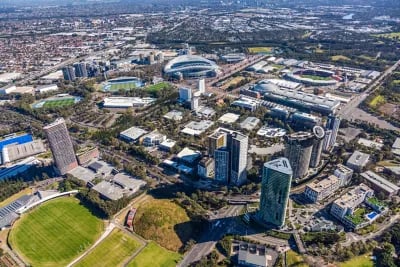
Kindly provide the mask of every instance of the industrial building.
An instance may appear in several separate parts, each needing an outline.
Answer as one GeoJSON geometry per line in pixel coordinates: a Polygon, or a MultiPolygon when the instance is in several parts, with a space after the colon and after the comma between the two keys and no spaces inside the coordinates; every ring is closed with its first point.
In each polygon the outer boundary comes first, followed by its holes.
{"type": "MultiPolygon", "coordinates": [[[[313,111],[328,115],[328,114],[335,113],[337,109],[340,105],[340,101],[331,99],[326,97],[307,93],[291,89],[274,87],[263,88],[264,92],[265,90],[264,97],[265,99],[281,104],[310,111],[313,111]]],[[[260,86],[264,87],[263,85],[257,84],[254,88],[255,91],[260,86]]]]}
{"type": "Polygon", "coordinates": [[[78,163],[75,154],[72,142],[70,138],[69,133],[63,118],[59,118],[54,122],[48,125],[43,128],[48,140],[55,164],[58,170],[61,175],[65,175],[69,171],[78,166],[78,163]]]}
{"type": "Polygon", "coordinates": [[[387,196],[393,196],[398,194],[400,187],[391,182],[377,174],[371,171],[367,171],[360,174],[364,179],[366,184],[370,185],[371,188],[378,192],[382,192],[383,193],[387,196]]]}
{"type": "Polygon", "coordinates": [[[280,158],[275,160],[265,163],[263,167],[260,201],[259,212],[257,217],[263,224],[270,224],[280,228],[285,225],[285,220],[286,212],[293,173],[289,160],[285,158],[280,158]]]}
{"type": "Polygon", "coordinates": [[[155,102],[157,100],[156,99],[148,97],[143,98],[135,97],[105,97],[103,101],[103,107],[106,108],[126,108],[141,107],[145,107],[155,102]]]}
{"type": "Polygon", "coordinates": [[[13,144],[5,146],[1,151],[2,164],[5,164],[11,162],[31,156],[45,152],[46,150],[42,141],[43,140],[34,140],[34,141],[22,144],[13,144]]]}
{"type": "Polygon", "coordinates": [[[134,142],[138,141],[140,137],[148,133],[147,131],[142,129],[138,127],[132,127],[128,129],[122,132],[121,132],[119,136],[123,139],[128,142],[134,142]]]}

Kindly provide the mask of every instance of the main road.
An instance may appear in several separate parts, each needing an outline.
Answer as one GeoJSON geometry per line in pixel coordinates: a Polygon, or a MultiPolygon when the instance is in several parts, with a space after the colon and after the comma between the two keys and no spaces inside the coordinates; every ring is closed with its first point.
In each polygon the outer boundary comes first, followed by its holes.
{"type": "MultiPolygon", "coordinates": [[[[372,93],[376,90],[377,90],[382,81],[400,66],[400,61],[399,59],[396,63],[382,73],[379,78],[375,80],[372,84],[369,85],[365,91],[361,94],[355,97],[344,106],[338,113],[338,115],[349,120],[354,119],[358,119],[363,120],[362,116],[356,117],[359,112],[355,112],[360,104],[372,93]]],[[[395,130],[395,127],[391,127],[388,125],[383,125],[387,127],[384,128],[386,128],[395,130]]],[[[368,120],[364,119],[370,122],[370,117],[368,120]]],[[[379,126],[378,120],[380,119],[376,119],[379,126]]]]}

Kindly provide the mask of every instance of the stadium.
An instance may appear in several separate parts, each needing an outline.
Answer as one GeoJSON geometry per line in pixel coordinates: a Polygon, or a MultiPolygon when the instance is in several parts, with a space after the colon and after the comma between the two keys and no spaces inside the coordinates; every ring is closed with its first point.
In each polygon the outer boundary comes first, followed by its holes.
{"type": "Polygon", "coordinates": [[[179,79],[186,78],[215,77],[218,73],[219,69],[218,65],[214,62],[204,58],[200,56],[192,55],[182,55],[184,56],[179,56],[175,58],[168,62],[164,69],[164,74],[170,77],[179,79]]]}
{"type": "Polygon", "coordinates": [[[105,92],[111,91],[112,92],[122,90],[129,90],[131,89],[143,87],[145,85],[143,81],[142,82],[139,78],[133,77],[119,77],[121,78],[111,79],[107,81],[108,82],[103,83],[102,90],[105,92]]]}
{"type": "Polygon", "coordinates": [[[333,72],[324,70],[314,69],[302,69],[300,70],[295,70],[297,71],[287,73],[284,77],[285,79],[296,82],[311,86],[325,86],[336,85],[339,80],[340,82],[341,78],[336,76],[333,72]]]}
{"type": "Polygon", "coordinates": [[[81,101],[81,97],[73,96],[72,96],[68,94],[58,94],[56,96],[41,100],[33,104],[32,103],[32,108],[36,109],[41,108],[58,108],[70,106],[75,104],[81,101]]]}

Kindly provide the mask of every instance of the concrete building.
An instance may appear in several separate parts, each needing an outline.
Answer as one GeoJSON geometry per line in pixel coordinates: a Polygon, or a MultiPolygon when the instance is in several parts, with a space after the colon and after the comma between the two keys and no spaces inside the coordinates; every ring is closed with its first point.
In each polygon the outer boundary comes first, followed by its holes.
{"type": "Polygon", "coordinates": [[[348,185],[350,181],[353,174],[353,170],[349,168],[344,165],[340,164],[339,163],[336,167],[336,169],[333,174],[341,180],[341,185],[339,186],[344,186],[348,185]]]}
{"type": "Polygon", "coordinates": [[[307,132],[297,132],[290,135],[285,136],[285,150],[284,152],[285,156],[289,161],[291,167],[293,171],[293,179],[300,179],[306,176],[308,172],[313,146],[315,139],[314,134],[307,132]]]}
{"type": "Polygon", "coordinates": [[[258,218],[262,223],[269,224],[279,227],[284,226],[287,206],[288,202],[291,183],[293,172],[289,160],[285,158],[280,158],[264,164],[263,169],[261,191],[259,211],[258,218]]]}
{"type": "Polygon", "coordinates": [[[330,142],[332,134],[332,130],[325,130],[325,136],[323,142],[323,151],[328,152],[330,152],[331,151],[330,142]]]}
{"type": "Polygon", "coordinates": [[[181,132],[182,133],[193,136],[199,136],[214,124],[214,122],[209,120],[203,120],[199,122],[195,121],[193,121],[189,122],[181,132]]]}
{"type": "Polygon", "coordinates": [[[1,152],[2,160],[2,164],[5,164],[11,162],[31,156],[45,152],[46,150],[42,141],[43,140],[35,140],[33,141],[28,143],[20,144],[14,144],[8,145],[4,147],[3,148],[1,152]]]}
{"type": "Polygon", "coordinates": [[[58,84],[49,84],[51,85],[46,85],[38,86],[35,90],[35,92],[40,94],[50,92],[59,90],[58,86],[56,85],[58,84]]]}
{"type": "Polygon", "coordinates": [[[251,131],[255,129],[260,123],[260,119],[259,119],[255,117],[247,117],[244,121],[240,123],[240,127],[249,131],[251,131]]]}
{"type": "Polygon", "coordinates": [[[76,155],[79,165],[85,165],[87,164],[94,159],[95,159],[99,158],[100,154],[98,149],[99,148],[90,146],[82,149],[77,152],[76,155]]]}
{"type": "Polygon", "coordinates": [[[198,173],[197,171],[198,176],[202,177],[203,178],[209,178],[214,177],[214,171],[215,167],[214,163],[214,159],[209,157],[203,157],[201,161],[199,162],[198,167],[198,173]]]}
{"type": "Polygon", "coordinates": [[[400,189],[398,186],[384,178],[377,174],[371,171],[367,171],[363,173],[360,173],[364,180],[367,185],[370,185],[371,188],[378,192],[382,192],[383,193],[387,196],[392,196],[397,195],[400,189]]]}
{"type": "Polygon", "coordinates": [[[145,135],[140,138],[140,142],[145,146],[146,146],[150,147],[159,145],[167,139],[166,135],[165,135],[161,133],[157,130],[155,130],[145,135]]]}
{"type": "Polygon", "coordinates": [[[192,98],[192,89],[187,87],[180,87],[179,90],[179,99],[182,101],[186,102],[190,102],[192,98]]]}
{"type": "Polygon", "coordinates": [[[192,164],[201,157],[201,153],[199,151],[195,151],[187,147],[186,147],[180,151],[176,156],[177,157],[179,161],[190,164],[192,164]]]}
{"type": "Polygon", "coordinates": [[[313,146],[311,156],[310,163],[310,167],[314,168],[318,167],[321,161],[321,157],[323,146],[323,141],[325,136],[325,132],[323,128],[319,126],[315,126],[313,129],[313,132],[315,136],[315,142],[313,146]]]}
{"type": "Polygon", "coordinates": [[[242,95],[239,99],[232,102],[232,106],[236,106],[249,110],[253,112],[261,105],[261,102],[251,98],[243,96],[242,95]]]}
{"type": "Polygon", "coordinates": [[[191,102],[191,110],[193,111],[197,111],[199,107],[199,97],[192,97],[191,102]]]}
{"type": "Polygon", "coordinates": [[[354,151],[354,152],[348,160],[346,164],[347,166],[348,167],[357,172],[361,172],[363,169],[367,164],[369,160],[370,155],[364,153],[359,151],[354,151]]]}
{"type": "Polygon", "coordinates": [[[160,142],[159,149],[163,150],[168,151],[170,152],[176,144],[176,141],[169,139],[166,140],[161,143],[160,142]]]}
{"type": "Polygon", "coordinates": [[[78,163],[75,154],[72,142],[69,135],[67,127],[63,118],[59,118],[54,122],[48,125],[43,128],[48,140],[55,164],[58,170],[61,175],[65,175],[69,171],[78,166],[78,163]]]}
{"type": "Polygon", "coordinates": [[[205,84],[205,79],[199,79],[197,84],[197,88],[200,94],[204,94],[205,92],[206,87],[205,84]]]}
{"type": "Polygon", "coordinates": [[[131,127],[126,130],[121,132],[120,135],[121,138],[128,142],[134,142],[138,141],[140,137],[148,133],[147,131],[142,129],[138,127],[131,127]]]}
{"type": "Polygon", "coordinates": [[[163,118],[170,120],[178,121],[182,120],[183,116],[183,112],[181,111],[173,110],[169,112],[164,115],[163,118]]]}
{"type": "Polygon", "coordinates": [[[228,146],[227,145],[227,135],[229,132],[230,131],[218,130],[212,134],[208,136],[208,154],[210,157],[214,157],[214,151],[217,149],[228,146]]]}
{"type": "Polygon", "coordinates": [[[306,130],[311,129],[321,123],[321,118],[307,113],[299,112],[294,112],[290,117],[291,125],[292,125],[294,129],[302,130],[306,130]]]}
{"type": "Polygon", "coordinates": [[[392,146],[392,153],[396,155],[396,156],[400,156],[400,137],[396,138],[396,139],[392,146]]]}
{"type": "Polygon", "coordinates": [[[341,179],[333,175],[330,175],[329,177],[320,181],[316,181],[312,182],[306,186],[304,193],[305,196],[314,203],[315,203],[322,200],[331,195],[337,190],[341,187],[340,186],[341,179]]]}
{"type": "Polygon", "coordinates": [[[142,98],[136,97],[105,97],[103,101],[103,107],[106,108],[126,108],[141,107],[145,107],[150,105],[156,101],[156,99],[154,98],[146,97],[142,98]]]}
{"type": "Polygon", "coordinates": [[[234,123],[239,119],[240,115],[233,113],[224,113],[218,120],[218,122],[225,124],[226,124],[230,125],[234,123]]]}
{"type": "Polygon", "coordinates": [[[270,259],[269,255],[267,253],[267,249],[266,245],[262,245],[252,244],[244,242],[241,242],[239,245],[238,258],[238,262],[239,266],[254,267],[265,267],[269,266],[268,264],[268,260],[270,259]]]}
{"type": "Polygon", "coordinates": [[[29,157],[20,161],[19,161],[12,165],[2,169],[0,169],[0,181],[8,178],[12,178],[25,172],[30,168],[40,163],[41,162],[34,157],[29,157]]]}
{"type": "Polygon", "coordinates": [[[336,142],[337,137],[340,125],[341,119],[341,118],[332,114],[331,113],[328,117],[328,119],[326,125],[326,129],[332,131],[332,133],[330,136],[329,143],[328,148],[329,146],[329,149],[333,148],[336,142]]]}

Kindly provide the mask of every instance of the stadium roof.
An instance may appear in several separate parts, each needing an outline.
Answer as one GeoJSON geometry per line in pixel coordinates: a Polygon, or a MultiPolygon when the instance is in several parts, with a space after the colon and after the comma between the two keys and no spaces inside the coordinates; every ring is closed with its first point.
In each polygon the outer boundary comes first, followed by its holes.
{"type": "Polygon", "coordinates": [[[168,62],[163,71],[167,74],[173,74],[179,72],[184,74],[187,73],[191,73],[200,75],[204,75],[210,72],[217,72],[219,68],[216,63],[212,61],[196,55],[183,55],[175,58],[168,62]]]}

